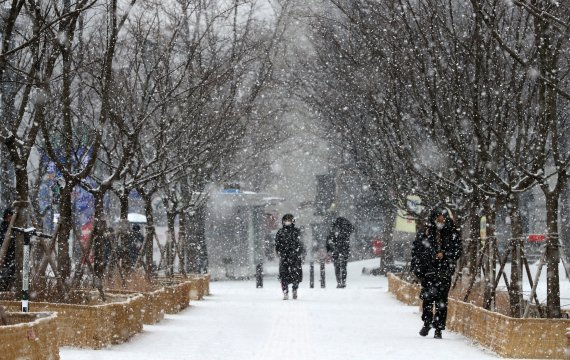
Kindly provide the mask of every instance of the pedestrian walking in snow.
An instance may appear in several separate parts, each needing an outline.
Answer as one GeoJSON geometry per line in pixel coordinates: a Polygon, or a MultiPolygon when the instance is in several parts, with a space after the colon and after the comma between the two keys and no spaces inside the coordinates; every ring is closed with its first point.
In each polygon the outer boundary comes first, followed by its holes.
{"type": "Polygon", "coordinates": [[[301,241],[300,230],[294,226],[294,218],[292,214],[285,214],[282,219],[282,228],[277,232],[275,242],[275,247],[277,255],[280,259],[279,266],[279,276],[283,293],[283,300],[288,300],[288,291],[289,285],[292,285],[292,295],[293,299],[297,299],[297,294],[298,288],[303,276],[302,271],[302,263],[305,250],[301,241]]]}
{"type": "Polygon", "coordinates": [[[136,266],[136,262],[144,241],[144,237],[141,231],[140,225],[136,224],[133,224],[132,228],[128,235],[127,240],[127,247],[128,265],[127,267],[129,270],[132,269],[136,266]]]}
{"type": "Polygon", "coordinates": [[[115,241],[115,235],[113,227],[108,226],[104,222],[104,233],[102,241],[103,241],[102,247],[103,257],[103,268],[107,269],[111,262],[113,250],[113,245],[115,241]]]}
{"type": "Polygon", "coordinates": [[[334,222],[331,230],[327,238],[326,247],[327,252],[332,255],[337,283],[337,288],[346,288],[347,266],[347,262],[350,255],[350,236],[354,229],[354,228],[350,221],[343,217],[338,217],[334,222]]]}
{"type": "Polygon", "coordinates": [[[446,209],[436,209],[431,213],[427,223],[417,232],[412,251],[411,269],[421,282],[422,316],[423,326],[419,332],[420,336],[427,336],[431,328],[435,328],[434,338],[440,339],[445,328],[447,315],[448,295],[451,285],[451,278],[455,271],[456,263],[462,252],[461,238],[453,220],[446,209]]]}
{"type": "MultiPolygon", "coordinates": [[[[10,291],[14,283],[16,274],[16,240],[14,232],[12,232],[9,243],[2,267],[0,269],[0,291],[10,291]]],[[[4,210],[2,221],[0,225],[0,248],[2,247],[10,222],[14,213],[12,209],[9,207],[4,210]]]]}

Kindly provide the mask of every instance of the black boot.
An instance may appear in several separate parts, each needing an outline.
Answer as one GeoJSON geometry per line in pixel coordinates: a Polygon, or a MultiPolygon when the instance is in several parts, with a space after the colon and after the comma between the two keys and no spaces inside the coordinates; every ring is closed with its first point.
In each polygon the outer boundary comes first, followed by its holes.
{"type": "Polygon", "coordinates": [[[420,335],[425,337],[426,336],[428,335],[431,328],[432,327],[424,325],[421,329],[419,333],[420,335]]]}
{"type": "Polygon", "coordinates": [[[435,330],[434,338],[437,339],[442,339],[442,330],[438,329],[435,330]]]}

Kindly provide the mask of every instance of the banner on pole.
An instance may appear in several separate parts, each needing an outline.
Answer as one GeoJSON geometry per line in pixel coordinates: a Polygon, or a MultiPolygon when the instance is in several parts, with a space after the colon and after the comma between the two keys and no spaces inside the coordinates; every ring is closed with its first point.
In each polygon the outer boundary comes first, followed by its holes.
{"type": "Polygon", "coordinates": [[[397,214],[395,227],[395,231],[410,233],[416,233],[416,222],[414,216],[410,214],[420,214],[422,210],[421,199],[418,195],[409,195],[406,199],[406,204],[407,210],[398,210],[397,214]]]}

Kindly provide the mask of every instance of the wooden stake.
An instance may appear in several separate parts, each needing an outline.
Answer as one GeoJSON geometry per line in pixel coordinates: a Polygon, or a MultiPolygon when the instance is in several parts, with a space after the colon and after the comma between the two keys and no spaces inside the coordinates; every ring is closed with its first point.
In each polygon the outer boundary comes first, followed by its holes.
{"type": "MultiPolygon", "coordinates": [[[[465,302],[467,302],[470,294],[474,285],[476,276],[476,272],[474,272],[471,277],[469,285],[463,300],[465,302]]],[[[482,251],[478,259],[476,269],[480,269],[482,266],[482,260],[485,253],[486,252],[482,251]]],[[[484,249],[486,244],[486,241],[481,248],[484,249]]]]}
{"type": "MultiPolygon", "coordinates": [[[[530,268],[525,254],[524,251],[521,255],[525,268],[531,289],[534,287],[534,283],[531,274],[530,268]]],[[[534,294],[535,305],[536,303],[538,310],[541,317],[545,317],[545,315],[541,306],[538,298],[536,292],[534,294]]],[[[531,298],[529,298],[529,303],[531,300],[531,298]]]]}
{"type": "MultiPolygon", "coordinates": [[[[536,274],[529,298],[529,300],[525,308],[524,315],[523,313],[523,318],[527,318],[532,300],[532,299],[536,297],[536,290],[541,272],[546,260],[546,246],[541,255],[541,256],[536,274]]],[[[539,303],[537,302],[536,306],[539,306],[539,303]]]]}
{"type": "Polygon", "coordinates": [[[0,320],[2,323],[2,325],[8,325],[8,322],[7,315],[6,315],[4,307],[0,305],[0,320]]]}

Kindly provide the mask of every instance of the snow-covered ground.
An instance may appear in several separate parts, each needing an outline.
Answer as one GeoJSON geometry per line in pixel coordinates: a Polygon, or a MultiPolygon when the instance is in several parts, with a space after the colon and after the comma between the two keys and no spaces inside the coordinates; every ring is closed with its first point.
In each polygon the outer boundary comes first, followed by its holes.
{"type": "Polygon", "coordinates": [[[135,336],[127,343],[100,350],[86,350],[67,348],[61,350],[61,360],[142,360],[146,359],[247,360],[321,359],[334,360],[409,359],[429,357],[439,359],[485,359],[498,358],[494,354],[479,347],[463,336],[445,330],[443,340],[433,339],[433,331],[425,339],[418,335],[421,324],[418,308],[403,305],[387,292],[387,281],[385,277],[376,277],[361,275],[362,268],[376,266],[377,260],[349,263],[349,276],[346,289],[337,289],[332,267],[327,265],[327,289],[321,289],[317,277],[315,289],[309,289],[308,270],[299,290],[299,299],[283,301],[278,282],[273,276],[265,277],[264,288],[256,290],[254,281],[231,282],[212,282],[211,287],[212,295],[201,301],[193,302],[190,308],[176,315],[169,315],[157,325],[145,326],[143,332],[135,336]]]}

